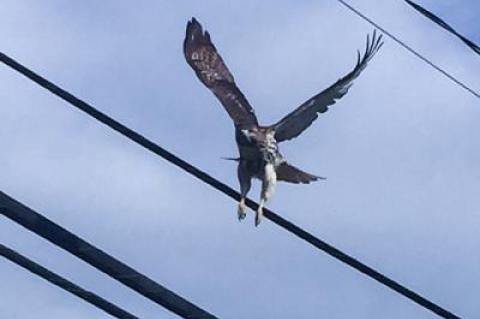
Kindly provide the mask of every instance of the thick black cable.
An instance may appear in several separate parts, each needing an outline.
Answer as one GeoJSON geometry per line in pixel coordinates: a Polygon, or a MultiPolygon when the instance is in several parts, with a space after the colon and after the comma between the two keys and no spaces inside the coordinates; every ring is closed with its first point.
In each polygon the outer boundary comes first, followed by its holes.
{"type": "MultiPolygon", "coordinates": [[[[236,200],[240,200],[240,194],[229,186],[221,182],[171,153],[110,117],[103,113],[42,77],[30,70],[4,54],[0,52],[0,60],[44,88],[116,131],[145,148],[158,155],[175,165],[179,167],[228,196],[236,200]]],[[[319,249],[386,286],[420,305],[445,318],[460,318],[438,305],[430,301],[395,281],[389,278],[370,267],[321,240],[268,209],[264,209],[265,217],[269,219],[281,227],[309,243],[319,249]]],[[[255,211],[258,208],[258,204],[247,198],[246,205],[255,211]]]]}
{"type": "Polygon", "coordinates": [[[465,44],[476,53],[480,55],[480,47],[470,40],[456,31],[453,27],[448,24],[443,20],[431,12],[419,5],[409,0],[405,0],[409,5],[426,17],[441,27],[454,35],[460,39],[465,44]]]}
{"type": "Polygon", "coordinates": [[[478,98],[480,98],[480,93],[477,92],[440,67],[435,64],[415,50],[404,42],[398,38],[381,26],[368,17],[346,2],[342,0],[336,0],[347,8],[366,21],[376,28],[380,30],[389,37],[403,47],[420,59],[442,74],[461,87],[478,98]]]}
{"type": "Polygon", "coordinates": [[[86,290],[42,266],[13,250],[1,244],[0,245],[0,255],[12,262],[37,275],[55,285],[86,301],[94,306],[119,319],[137,319],[139,318],[92,292],[86,290]]]}
{"type": "Polygon", "coordinates": [[[182,317],[190,319],[215,319],[216,317],[188,301],[125,264],[92,245],[31,209],[0,191],[0,214],[1,214],[47,240],[60,247],[142,295],[182,317]]]}

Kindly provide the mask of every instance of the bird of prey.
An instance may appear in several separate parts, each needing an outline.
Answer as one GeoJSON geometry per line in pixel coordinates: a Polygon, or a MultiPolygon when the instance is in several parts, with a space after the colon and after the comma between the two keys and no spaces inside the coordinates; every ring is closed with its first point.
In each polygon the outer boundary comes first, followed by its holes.
{"type": "Polygon", "coordinates": [[[238,217],[240,221],[246,217],[245,197],[250,189],[252,177],[262,180],[261,200],[255,216],[255,227],[259,224],[263,215],[263,207],[273,194],[276,181],[283,181],[296,184],[303,183],[307,184],[313,181],[324,178],[307,173],[288,163],[279,151],[278,143],[292,139],[298,136],[316,120],[319,114],[327,111],[329,107],[346,94],[352,83],[366,67],[368,63],[383,44],[382,35],[377,36],[375,29],[372,36],[367,35],[366,48],[363,54],[357,51],[357,62],[353,70],[323,91],[309,99],[279,121],[273,125],[265,126],[259,125],[253,109],[250,104],[237,86],[232,75],[212,42],[208,31],[204,31],[201,24],[194,17],[187,24],[183,49],[186,60],[193,69],[200,80],[218,99],[234,122],[236,141],[240,156],[234,160],[239,161],[237,170],[241,193],[241,197],[238,207],[238,217]]]}

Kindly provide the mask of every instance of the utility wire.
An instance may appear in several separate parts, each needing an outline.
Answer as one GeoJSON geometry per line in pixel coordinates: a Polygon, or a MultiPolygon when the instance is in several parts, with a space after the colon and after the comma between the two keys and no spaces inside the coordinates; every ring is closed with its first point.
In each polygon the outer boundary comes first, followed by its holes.
{"type": "Polygon", "coordinates": [[[119,319],[138,319],[138,317],[133,315],[119,307],[113,304],[92,292],[85,290],[72,282],[62,277],[42,266],[13,250],[1,244],[0,245],[0,255],[14,263],[35,274],[55,285],[86,301],[94,306],[119,319]]]}
{"type": "MultiPolygon", "coordinates": [[[[138,144],[184,170],[228,196],[236,200],[240,200],[240,194],[229,186],[221,182],[178,157],[134,131],[59,87],[2,53],[0,53],[0,61],[11,67],[36,83],[102,123],[138,144]]],[[[447,318],[460,318],[445,309],[395,281],[389,278],[375,270],[318,238],[268,209],[264,209],[264,215],[274,223],[314,246],[375,280],[411,300],[442,317],[447,318]]],[[[255,211],[258,207],[257,203],[247,198],[246,205],[255,211]]]]}
{"type": "Polygon", "coordinates": [[[346,2],[342,0],[335,0],[340,3],[376,28],[380,30],[389,37],[403,47],[420,59],[442,74],[461,87],[478,98],[480,98],[480,94],[468,86],[446,71],[429,60],[414,49],[398,38],[381,26],[368,17],[346,2]]]}
{"type": "Polygon", "coordinates": [[[416,10],[441,27],[451,33],[457,37],[476,53],[480,55],[480,47],[472,41],[468,39],[464,36],[459,33],[452,27],[443,20],[431,12],[419,5],[409,0],[404,0],[416,10]]]}
{"type": "Polygon", "coordinates": [[[142,295],[167,309],[184,318],[191,319],[216,319],[216,317],[193,304],[125,264],[92,245],[84,240],[46,218],[0,191],[0,214],[1,214],[47,240],[60,247],[142,295]]]}

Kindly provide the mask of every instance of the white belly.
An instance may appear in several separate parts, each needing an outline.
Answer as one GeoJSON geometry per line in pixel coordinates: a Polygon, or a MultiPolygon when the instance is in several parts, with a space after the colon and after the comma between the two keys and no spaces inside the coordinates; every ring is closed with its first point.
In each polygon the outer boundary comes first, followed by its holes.
{"type": "Polygon", "coordinates": [[[277,179],[275,168],[273,164],[271,163],[267,163],[264,168],[264,173],[262,187],[262,194],[266,201],[270,199],[274,192],[277,179]]]}

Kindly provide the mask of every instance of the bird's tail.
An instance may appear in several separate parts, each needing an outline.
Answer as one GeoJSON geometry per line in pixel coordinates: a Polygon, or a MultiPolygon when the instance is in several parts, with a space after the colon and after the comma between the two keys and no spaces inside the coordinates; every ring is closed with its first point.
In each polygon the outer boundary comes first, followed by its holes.
{"type": "Polygon", "coordinates": [[[235,161],[239,162],[240,161],[240,157],[235,158],[229,157],[221,157],[221,159],[226,160],[235,161]]]}
{"type": "Polygon", "coordinates": [[[300,183],[307,184],[313,181],[321,180],[325,180],[326,178],[310,174],[303,171],[285,162],[276,167],[277,180],[292,183],[298,184],[300,183]]]}

